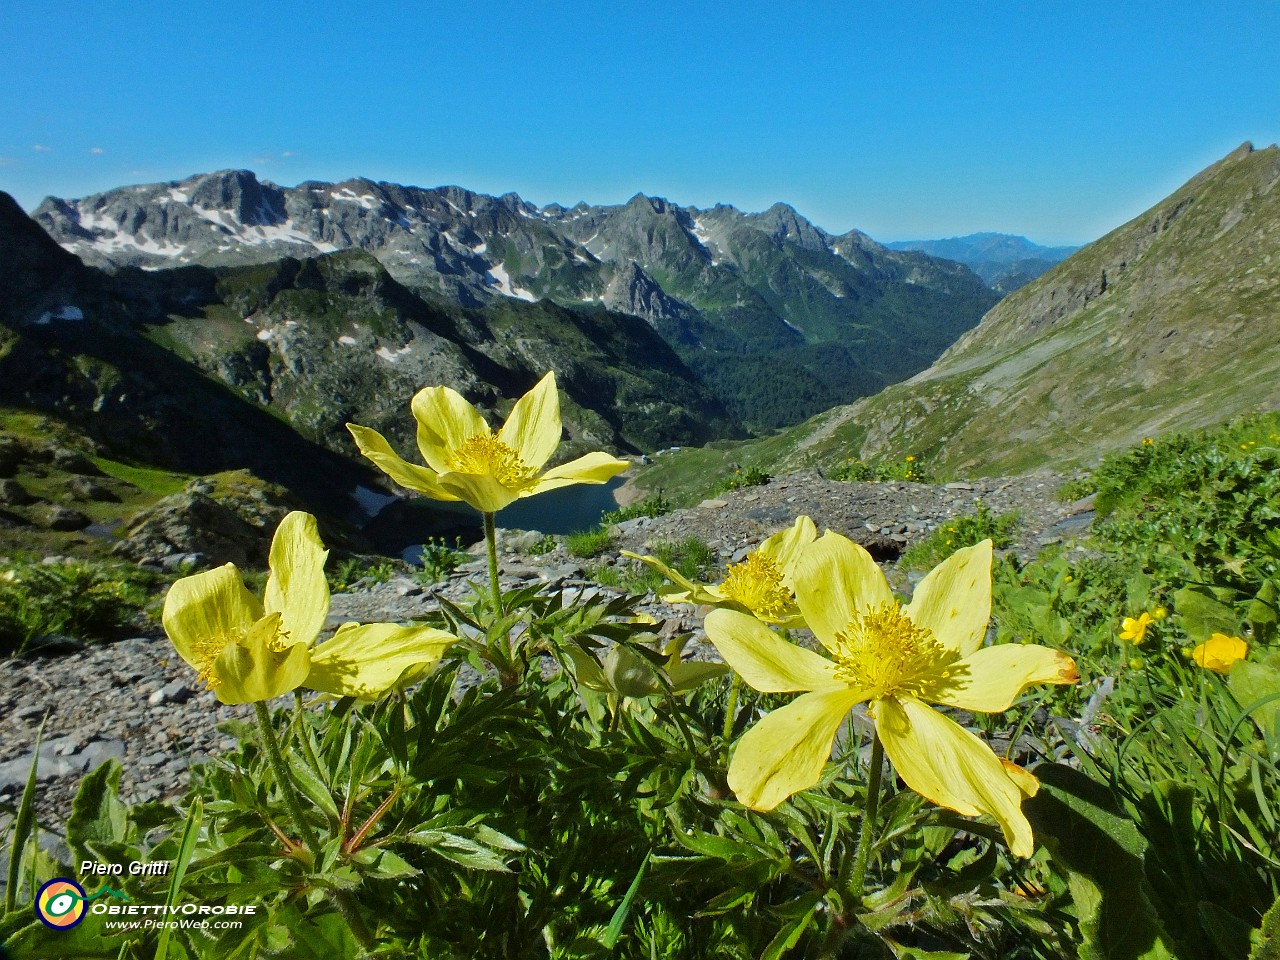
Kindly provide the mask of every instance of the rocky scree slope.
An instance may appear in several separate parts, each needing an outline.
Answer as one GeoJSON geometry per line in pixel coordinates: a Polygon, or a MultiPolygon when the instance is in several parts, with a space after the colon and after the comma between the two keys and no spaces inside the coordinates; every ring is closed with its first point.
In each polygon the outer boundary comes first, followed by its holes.
{"type": "MultiPolygon", "coordinates": [[[[17,658],[0,662],[0,809],[16,804],[32,762],[35,729],[49,712],[40,768],[40,811],[44,821],[55,824],[67,816],[78,777],[108,757],[124,763],[123,792],[128,800],[173,799],[186,788],[189,764],[215,757],[235,744],[215,727],[220,720],[250,717],[249,708],[220,706],[161,636],[148,636],[92,647],[57,658],[17,658]]],[[[569,599],[604,591],[585,575],[589,566],[631,564],[617,552],[623,548],[646,554],[658,543],[698,536],[714,549],[721,571],[769,535],[792,524],[798,514],[812,515],[820,529],[831,528],[867,545],[887,567],[901,551],[953,517],[973,512],[979,500],[997,514],[1017,510],[1023,521],[1013,551],[1027,558],[1049,543],[1074,552],[1073,540],[1087,530],[1092,514],[1089,503],[1063,504],[1052,496],[1065,477],[1048,473],[938,485],[835,483],[808,471],[735,492],[664,517],[620,523],[613,550],[592,562],[572,558],[562,546],[537,556],[528,552],[542,537],[534,531],[501,531],[501,561],[505,585],[536,583],[566,590],[569,599]]],[[[486,578],[484,558],[477,552],[475,560],[458,568],[448,580],[426,587],[406,575],[333,596],[328,629],[347,621],[406,621],[436,608],[440,597],[463,600],[486,578]]],[[[643,608],[664,622],[663,635],[695,631],[689,651],[700,659],[717,656],[702,634],[700,613],[688,607],[672,607],[649,595],[643,608]]]]}
{"type": "Polygon", "coordinates": [[[336,183],[307,182],[290,189],[260,180],[249,171],[223,171],[166,183],[123,188],[81,199],[46,198],[33,215],[57,242],[91,264],[110,268],[241,265],[360,249],[375,255],[398,283],[458,305],[549,299],[561,305],[602,307],[645,318],[742,418],[766,426],[776,426],[876,390],[923,369],[998,297],[967,268],[918,253],[888,250],[855,230],[836,237],[812,225],[784,203],[753,215],[722,204],[705,211],[638,194],[622,206],[535,206],[510,193],[496,198],[453,187],[425,189],[359,179],[336,183]]]}

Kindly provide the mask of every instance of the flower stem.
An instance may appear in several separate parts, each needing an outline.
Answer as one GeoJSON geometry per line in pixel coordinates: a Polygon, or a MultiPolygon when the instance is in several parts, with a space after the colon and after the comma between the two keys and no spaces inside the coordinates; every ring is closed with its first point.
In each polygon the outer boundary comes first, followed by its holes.
{"type": "MultiPolygon", "coordinates": [[[[318,857],[321,849],[315,833],[306,819],[300,797],[285,764],[278,740],[275,734],[269,710],[262,701],[253,703],[270,764],[300,835],[312,858],[318,857]]],[[[333,891],[334,903],[357,941],[365,952],[372,951],[377,944],[358,912],[357,905],[348,891],[333,891]]]]}
{"type": "Polygon", "coordinates": [[[824,960],[836,960],[841,943],[857,924],[856,911],[862,902],[866,874],[877,820],[883,765],[883,748],[877,734],[873,732],[868,777],[867,797],[852,874],[848,873],[848,860],[842,865],[834,889],[843,904],[843,912],[831,916],[830,924],[817,955],[824,960]]]}
{"type": "Polygon", "coordinates": [[[491,512],[483,513],[484,521],[484,532],[486,540],[489,576],[495,619],[501,616],[501,594],[500,590],[497,555],[495,514],[491,512]]]}
{"type": "Polygon", "coordinates": [[[866,873],[870,855],[878,812],[883,765],[883,748],[877,733],[872,733],[870,766],[868,776],[867,800],[861,827],[854,869],[848,888],[855,900],[860,901],[864,890],[866,873]]]}
{"type": "Polygon", "coordinates": [[[272,769],[303,842],[312,856],[318,856],[320,847],[315,834],[306,819],[301,801],[284,761],[274,730],[269,710],[262,701],[256,701],[254,705],[259,725],[272,769]]]}

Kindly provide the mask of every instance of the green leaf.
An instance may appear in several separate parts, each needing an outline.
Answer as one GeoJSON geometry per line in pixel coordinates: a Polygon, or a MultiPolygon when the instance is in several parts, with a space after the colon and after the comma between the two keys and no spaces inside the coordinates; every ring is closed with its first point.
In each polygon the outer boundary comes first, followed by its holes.
{"type": "Polygon", "coordinates": [[[1251,937],[1252,949],[1249,955],[1249,960],[1280,960],[1280,900],[1278,898],[1263,918],[1260,929],[1254,931],[1251,937]]]}
{"type": "Polygon", "coordinates": [[[409,834],[405,839],[409,842],[428,848],[438,855],[462,866],[489,872],[512,872],[501,853],[469,837],[441,830],[426,830],[409,834]]]}
{"type": "Polygon", "coordinates": [[[329,788],[302,757],[295,754],[289,754],[286,759],[287,765],[295,785],[305,796],[332,821],[337,821],[340,816],[337,805],[329,788]]]}
{"type": "Polygon", "coordinates": [[[1084,941],[1082,957],[1100,960],[1174,960],[1169,940],[1151,900],[1144,867],[1147,844],[1135,824],[1116,809],[1107,790],[1078,771],[1063,765],[1040,765],[1035,771],[1042,784],[1038,794],[1024,802],[1023,808],[1037,835],[1051,852],[1055,867],[1066,870],[1084,941]]]}
{"type": "Polygon", "coordinates": [[[20,884],[20,872],[27,844],[33,833],[34,813],[40,752],[45,724],[48,717],[47,712],[42,720],[35,739],[34,757],[15,820],[13,837],[10,849],[5,896],[4,909],[0,916],[5,916],[13,912],[16,906],[16,899],[20,884]]]}
{"type": "MultiPolygon", "coordinates": [[[[203,817],[202,802],[197,798],[193,803],[189,811],[177,854],[172,864],[172,871],[165,901],[166,909],[177,904],[181,888],[197,842],[203,817]]],[[[157,947],[154,960],[166,960],[172,935],[172,928],[166,926],[162,931],[157,947]]]]}
{"type": "Polygon", "coordinates": [[[1228,675],[1228,686],[1238,703],[1251,717],[1263,735],[1273,745],[1280,744],[1280,651],[1259,662],[1241,660],[1233,664],[1228,675]]]}
{"type": "Polygon", "coordinates": [[[1196,642],[1207,640],[1214,633],[1237,634],[1240,620],[1232,607],[1190,587],[1185,587],[1174,593],[1174,604],[1189,637],[1196,642]]]}
{"type": "Polygon", "coordinates": [[[12,955],[21,960],[114,960],[122,954],[122,940],[141,940],[141,933],[122,936],[118,930],[104,931],[103,924],[106,916],[89,914],[78,925],[66,930],[52,931],[39,919],[15,933],[6,945],[12,955]]]}
{"type": "Polygon", "coordinates": [[[1275,580],[1269,579],[1264,582],[1248,608],[1246,617],[1250,624],[1256,641],[1263,644],[1270,644],[1275,638],[1277,631],[1277,625],[1280,620],[1280,593],[1275,580]]]}
{"type": "Polygon", "coordinates": [[[804,934],[815,922],[815,914],[814,909],[821,900],[821,894],[815,891],[801,895],[790,906],[794,907],[791,918],[782,926],[760,956],[760,960],[782,960],[796,945],[804,934]]]}
{"type": "Polygon", "coordinates": [[[83,779],[72,805],[72,812],[67,824],[67,840],[76,861],[103,859],[112,862],[118,862],[114,857],[105,855],[105,851],[113,845],[124,845],[127,841],[128,820],[126,806],[118,797],[122,768],[118,761],[110,759],[83,779]]]}
{"type": "Polygon", "coordinates": [[[630,911],[649,863],[650,856],[647,852],[645,857],[640,866],[627,892],[612,917],[601,942],[605,948],[612,950],[621,936],[622,928],[630,911]]]}

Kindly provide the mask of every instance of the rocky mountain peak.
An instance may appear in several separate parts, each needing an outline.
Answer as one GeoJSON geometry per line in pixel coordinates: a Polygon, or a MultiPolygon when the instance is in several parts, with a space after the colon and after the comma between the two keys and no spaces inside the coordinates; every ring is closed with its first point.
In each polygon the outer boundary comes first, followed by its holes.
{"type": "Polygon", "coordinates": [[[749,216],[758,228],[763,230],[777,241],[789,241],[805,248],[823,250],[828,249],[827,235],[802,216],[792,206],[779,201],[762,213],[749,216]]]}

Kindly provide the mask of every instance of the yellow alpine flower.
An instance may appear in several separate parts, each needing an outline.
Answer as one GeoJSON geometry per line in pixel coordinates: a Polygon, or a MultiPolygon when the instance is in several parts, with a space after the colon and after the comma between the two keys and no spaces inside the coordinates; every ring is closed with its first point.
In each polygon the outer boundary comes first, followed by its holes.
{"type": "Polygon", "coordinates": [[[1137,618],[1125,617],[1122,621],[1122,628],[1119,634],[1120,639],[1127,641],[1136,646],[1141,644],[1145,638],[1146,631],[1154,621],[1151,615],[1144,610],[1137,618]]]}
{"type": "Polygon", "coordinates": [[[400,485],[442,501],[464,501],[483,513],[495,513],[519,498],[578,483],[601,484],[627,469],[630,463],[597,451],[550,470],[541,471],[560,443],[562,427],[555,376],[551,371],[516,403],[499,432],[495,434],[479,412],[451,387],[428,387],[415,394],[410,406],[417,425],[417,445],[427,466],[414,465],[399,457],[379,432],[356,424],[347,424],[361,453],[400,485]]]}
{"type": "Polygon", "coordinates": [[[223,703],[235,704],[265,701],[305,686],[338,696],[375,697],[396,685],[416,679],[434,664],[457,638],[445,632],[423,627],[403,627],[393,624],[344,624],[328,642],[312,648],[327,618],[331,595],[322,570],[328,553],[320,540],[314,516],[294,511],[281,520],[270,547],[268,580],[262,601],[249,591],[233,563],[175,581],[166,598],[161,621],[176,650],[223,703]]]}
{"type": "Polygon", "coordinates": [[[725,579],[716,585],[696,584],[655,557],[622,551],[623,555],[644,562],[672,582],[658,591],[659,595],[669,603],[705,604],[746,612],[764,622],[791,627],[804,626],[794,599],[793,569],[803,550],[818,538],[816,527],[808,516],[800,516],[792,526],[769,537],[739,563],[729,565],[725,579]]]}
{"type": "Polygon", "coordinates": [[[1202,668],[1222,674],[1228,673],[1232,664],[1245,658],[1249,649],[1247,643],[1239,637],[1226,635],[1221,633],[1214,633],[1209,640],[1198,645],[1191,652],[1192,659],[1202,668]]]}
{"type": "Polygon", "coordinates": [[[982,647],[990,611],[991,541],[957,551],[920,582],[910,603],[900,607],[879,567],[863,548],[830,531],[806,550],[795,574],[797,600],[805,621],[830,655],[826,657],[786,641],[753,618],[731,610],[714,610],[706,619],[706,633],[728,663],[754,688],[763,692],[804,692],[793,702],[768,714],[740,739],[730,765],[729,784],[743,805],[764,811],[818,782],[838,728],[853,705],[866,702],[885,752],[908,787],[937,804],[968,816],[990,814],[999,822],[1012,852],[1025,858],[1033,852],[1032,830],[1021,811],[1021,801],[1039,788],[1035,776],[997,757],[980,739],[928,705],[933,703],[970,711],[1005,711],[1029,684],[1070,683],[1079,679],[1072,658],[1039,645],[1008,644],[982,647]]]}

